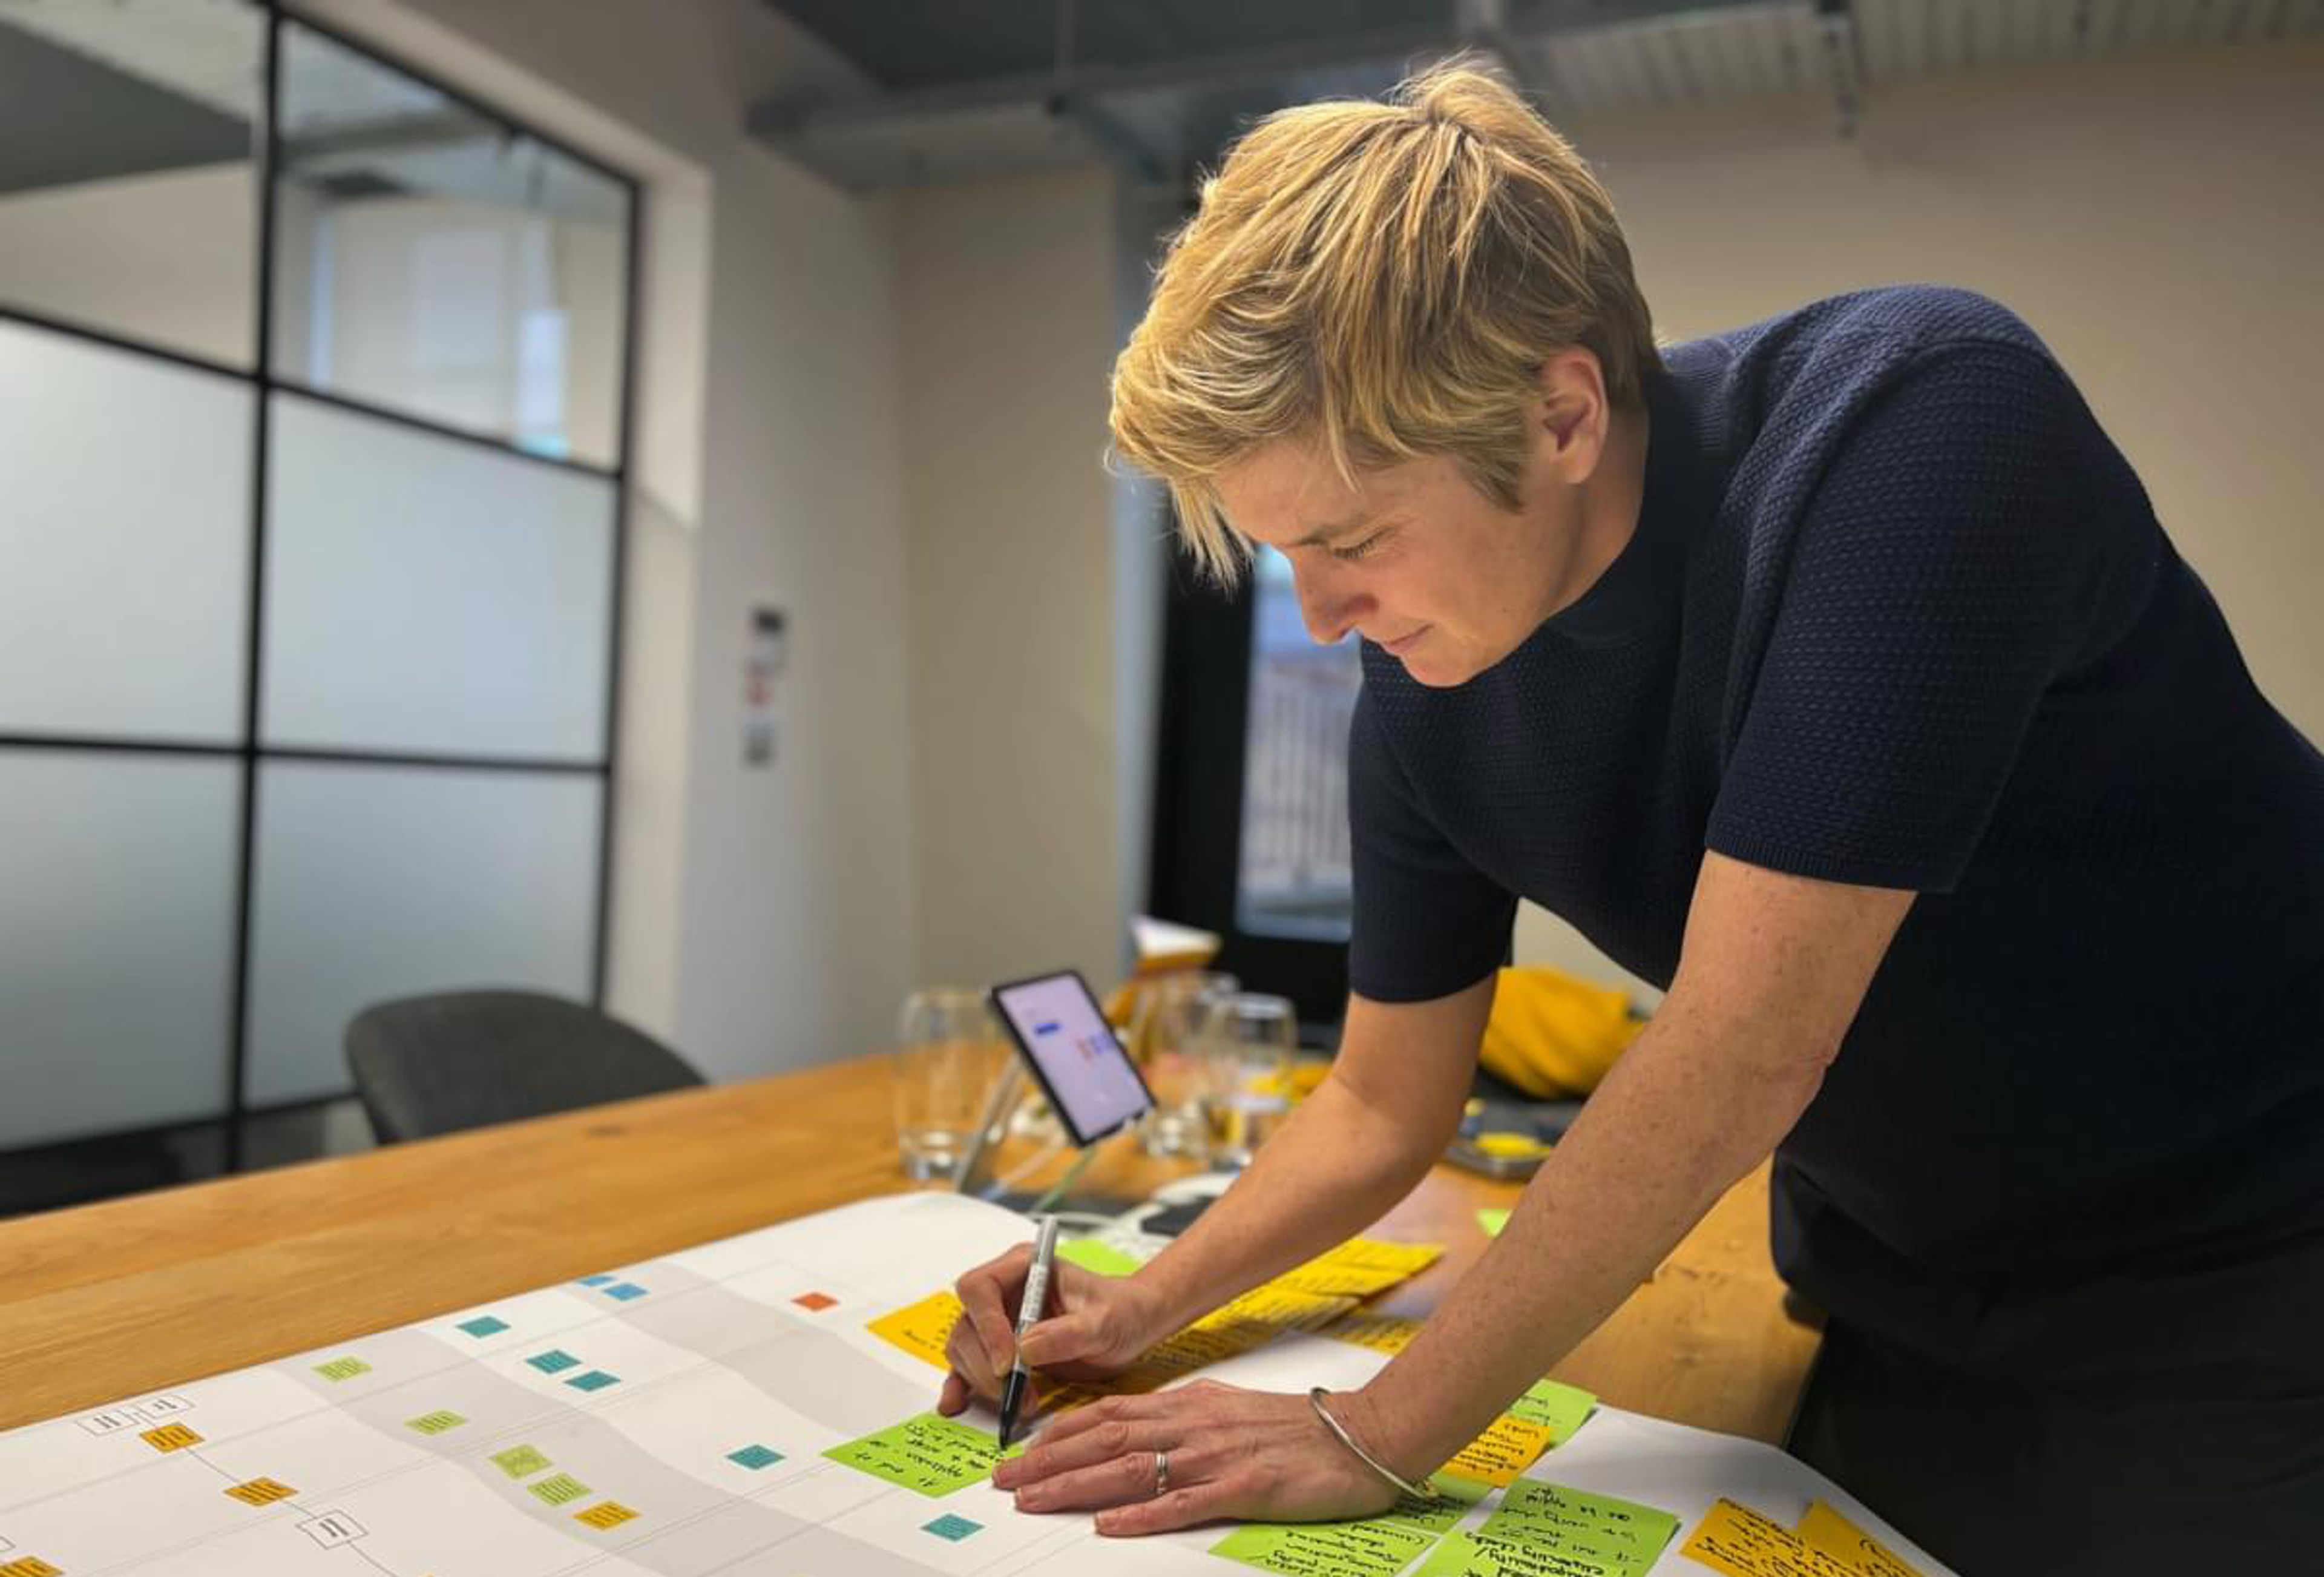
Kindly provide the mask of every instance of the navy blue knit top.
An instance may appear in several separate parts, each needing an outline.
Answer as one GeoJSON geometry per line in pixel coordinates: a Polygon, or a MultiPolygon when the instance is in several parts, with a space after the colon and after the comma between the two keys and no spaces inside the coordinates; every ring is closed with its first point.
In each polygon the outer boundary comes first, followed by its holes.
{"type": "Polygon", "coordinates": [[[1850,1277],[2085,1272],[2174,1253],[2324,1230],[2324,758],[2259,695],[2208,591],[2163,536],[2138,480],[2034,333],[2002,308],[1968,292],[1918,287],[1860,292],[1671,351],[1648,392],[1651,422],[1643,512],[1632,541],[1595,585],[1500,663],[1459,687],[1432,691],[1369,645],[1350,749],[1355,885],[1351,985],[1376,1001],[1423,1001],[1472,984],[1503,961],[1517,896],[1560,914],[1628,970],[1668,985],[1703,850],[1789,873],[1919,891],[1820,1093],[1778,1153],[1779,1249],[1794,1277],[1839,1305],[1846,1289],[1813,1286],[1819,1264],[1849,1263],[1850,1277]]]}

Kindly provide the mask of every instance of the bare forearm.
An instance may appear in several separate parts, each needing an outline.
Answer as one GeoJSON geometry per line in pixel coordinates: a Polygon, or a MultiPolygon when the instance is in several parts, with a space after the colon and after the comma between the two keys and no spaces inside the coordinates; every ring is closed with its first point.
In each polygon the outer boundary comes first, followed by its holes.
{"type": "Polygon", "coordinates": [[[1416,1131],[1409,1119],[1378,1111],[1336,1078],[1325,1082],[1259,1154],[1249,1169],[1192,1227],[1139,1276],[1156,1297],[1164,1332],[1175,1328],[1275,1275],[1329,1249],[1378,1219],[1418,1184],[1450,1137],[1416,1131]]]}
{"type": "Polygon", "coordinates": [[[1820,1064],[1795,1056],[1751,1057],[1702,1044],[1716,1027],[1689,1024],[1683,1013],[1653,1025],[1618,1065],[1522,1197],[1500,1239],[1449,1296],[1408,1349],[1351,1402],[1379,1452],[1416,1472],[1432,1469],[1482,1430],[1506,1405],[1613,1312],[1731,1185],[1766,1157],[1797,1119],[1820,1084],[1820,1064]]]}

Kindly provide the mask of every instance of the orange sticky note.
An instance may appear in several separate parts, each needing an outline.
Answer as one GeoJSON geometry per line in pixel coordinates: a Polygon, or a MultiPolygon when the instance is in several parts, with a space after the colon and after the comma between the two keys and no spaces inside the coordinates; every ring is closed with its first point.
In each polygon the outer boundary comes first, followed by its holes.
{"type": "Polygon", "coordinates": [[[1852,1564],[1808,1547],[1798,1536],[1755,1510],[1723,1499],[1716,1502],[1683,1548],[1683,1555],[1730,1577],[1864,1577],[1852,1564]]]}
{"type": "Polygon", "coordinates": [[[871,1321],[865,1329],[902,1351],[941,1370],[950,1370],[945,1349],[952,1328],[963,1313],[963,1306],[954,1294],[946,1290],[871,1321]]]}
{"type": "Polygon", "coordinates": [[[263,1506],[291,1497],[297,1493],[296,1489],[267,1478],[259,1478],[226,1489],[223,1493],[254,1506],[263,1506]]]}
{"type": "Polygon", "coordinates": [[[65,1577],[61,1570],[37,1557],[27,1556],[0,1564],[0,1577],[65,1577]]]}
{"type": "Polygon", "coordinates": [[[576,1519],[597,1529],[609,1529],[637,1517],[639,1513],[619,1503],[608,1500],[575,1514],[576,1519]]]}
{"type": "Polygon", "coordinates": [[[204,1437],[182,1425],[170,1425],[143,1433],[140,1437],[159,1452],[168,1452],[201,1443],[204,1437]]]}
{"type": "Polygon", "coordinates": [[[1552,1430],[1510,1415],[1503,1415],[1475,1440],[1442,1466],[1444,1472],[1476,1482],[1504,1488],[1554,1443],[1552,1430]]]}
{"type": "Polygon", "coordinates": [[[1795,1532],[1806,1547],[1838,1559],[1856,1568],[1867,1577],[1923,1577],[1922,1573],[1821,1499],[1812,1503],[1795,1532]]]}

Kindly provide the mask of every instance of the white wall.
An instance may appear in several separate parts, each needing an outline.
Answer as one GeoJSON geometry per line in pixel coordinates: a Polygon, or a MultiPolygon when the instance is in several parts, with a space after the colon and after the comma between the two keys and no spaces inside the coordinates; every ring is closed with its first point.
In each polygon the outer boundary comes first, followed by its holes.
{"type": "Polygon", "coordinates": [[[844,79],[844,69],[757,0],[647,6],[575,5],[554,0],[311,0],[305,8],[649,180],[641,362],[624,651],[611,1007],[666,1036],[714,1077],[734,1077],[853,1053],[878,1042],[916,973],[905,517],[900,481],[891,205],[841,198],[779,163],[742,131],[751,97],[844,79]],[[753,772],[740,759],[742,641],[747,608],[761,595],[782,600],[794,618],[779,761],[753,772]]]}
{"type": "MultiPolygon", "coordinates": [[[[1803,98],[1566,125],[1611,189],[1660,331],[1674,340],[1746,323],[1820,296],[1877,282],[1925,280],[1970,286],[2007,303],[2045,337],[2145,483],[2165,528],[2220,601],[2263,690],[2313,739],[2324,741],[2324,625],[2313,614],[2324,565],[2324,467],[2318,466],[2314,355],[2324,346],[2324,41],[1932,81],[1876,92],[1854,143],[1834,139],[1827,101],[1803,98]]],[[[1520,958],[1616,973],[1563,926],[1530,910],[1519,925],[1520,958]]]]}
{"type": "Polygon", "coordinates": [[[254,362],[254,193],[252,166],[237,162],[101,180],[0,195],[0,251],[10,304],[245,368],[254,362]]]}
{"type": "Polygon", "coordinates": [[[1145,717],[1124,715],[1116,689],[1116,562],[1111,480],[1103,467],[1107,377],[1117,342],[1113,180],[1093,169],[918,189],[899,198],[900,312],[907,472],[911,519],[911,638],[918,740],[918,953],[927,977],[980,983],[1073,964],[1102,990],[1120,973],[1123,953],[1122,803],[1125,776],[1138,768],[1121,751],[1123,731],[1150,728],[1145,717]]]}

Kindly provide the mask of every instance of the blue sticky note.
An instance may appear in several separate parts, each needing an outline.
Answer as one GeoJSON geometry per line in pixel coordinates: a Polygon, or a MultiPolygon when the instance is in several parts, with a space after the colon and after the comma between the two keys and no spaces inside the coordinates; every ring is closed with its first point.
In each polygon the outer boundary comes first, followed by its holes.
{"type": "Polygon", "coordinates": [[[614,1299],[626,1302],[647,1295],[647,1289],[633,1283],[624,1283],[604,1287],[604,1295],[614,1299]]]}
{"type": "Polygon", "coordinates": [[[592,1370],[565,1381],[568,1385],[584,1391],[593,1392],[618,1383],[617,1377],[601,1370],[592,1370]]]}
{"type": "Polygon", "coordinates": [[[783,1454],[761,1444],[752,1444],[729,1453],[727,1459],[744,1468],[755,1471],[770,1467],[784,1460],[783,1454]]]}
{"type": "Polygon", "coordinates": [[[616,1277],[611,1274],[597,1274],[580,1278],[578,1285],[593,1287],[603,1286],[614,1281],[616,1277]]]}
{"type": "Polygon", "coordinates": [[[525,1361],[545,1374],[554,1374],[578,1365],[579,1360],[561,1350],[553,1350],[530,1357],[525,1361]]]}
{"type": "Polygon", "coordinates": [[[982,1530],[981,1524],[954,1514],[946,1514],[924,1526],[924,1530],[949,1541],[956,1543],[982,1530]]]}
{"type": "Polygon", "coordinates": [[[507,1331],[510,1327],[504,1322],[491,1316],[483,1316],[459,1323],[457,1329],[474,1337],[484,1338],[507,1331]]]}

